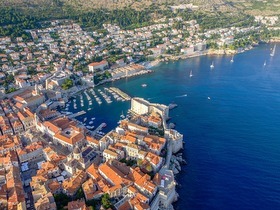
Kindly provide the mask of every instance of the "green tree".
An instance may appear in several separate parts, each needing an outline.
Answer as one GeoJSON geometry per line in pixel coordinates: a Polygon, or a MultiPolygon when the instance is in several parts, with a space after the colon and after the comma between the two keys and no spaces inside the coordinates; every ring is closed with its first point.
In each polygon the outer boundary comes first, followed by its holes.
{"type": "Polygon", "coordinates": [[[67,80],[66,78],[64,82],[61,86],[63,90],[66,90],[70,88],[73,87],[73,81],[71,79],[67,78],[67,80]]]}
{"type": "Polygon", "coordinates": [[[109,195],[110,194],[106,193],[102,196],[101,201],[102,206],[106,209],[109,209],[111,206],[112,208],[112,206],[109,195]]]}
{"type": "Polygon", "coordinates": [[[82,188],[79,188],[79,189],[76,194],[75,198],[78,199],[85,198],[84,192],[83,192],[82,188]]]}

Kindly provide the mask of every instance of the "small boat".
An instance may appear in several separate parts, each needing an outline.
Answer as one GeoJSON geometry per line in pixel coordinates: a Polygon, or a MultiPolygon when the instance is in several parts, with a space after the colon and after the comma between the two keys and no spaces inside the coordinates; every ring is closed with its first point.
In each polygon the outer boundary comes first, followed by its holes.
{"type": "Polygon", "coordinates": [[[266,66],[266,59],[263,65],[264,66],[266,66]]]}
{"type": "Polygon", "coordinates": [[[210,99],[212,98],[208,97],[207,96],[208,100],[212,100],[210,99]]]}
{"type": "Polygon", "coordinates": [[[230,61],[232,64],[234,61],[234,57],[233,55],[230,61]]]}
{"type": "Polygon", "coordinates": [[[87,129],[93,129],[95,127],[93,126],[86,126],[87,129]]]}
{"type": "Polygon", "coordinates": [[[147,87],[147,84],[143,83],[145,84],[140,85],[143,87],[147,87]]]}
{"type": "Polygon", "coordinates": [[[276,45],[276,43],[273,48],[271,53],[270,54],[271,58],[272,57],[275,55],[276,45]]]}
{"type": "Polygon", "coordinates": [[[192,71],[191,69],[189,77],[191,77],[189,78],[193,77],[192,71]]]}
{"type": "Polygon", "coordinates": [[[93,121],[90,121],[89,123],[90,125],[93,124],[93,121]]]}
{"type": "Polygon", "coordinates": [[[210,67],[212,70],[214,67],[214,63],[212,61],[212,65],[211,63],[210,67]]]}
{"type": "Polygon", "coordinates": [[[120,118],[124,119],[125,117],[122,111],[122,115],[121,113],[120,118]]]}
{"type": "Polygon", "coordinates": [[[84,122],[86,122],[87,118],[86,116],[83,121],[84,122]]]}

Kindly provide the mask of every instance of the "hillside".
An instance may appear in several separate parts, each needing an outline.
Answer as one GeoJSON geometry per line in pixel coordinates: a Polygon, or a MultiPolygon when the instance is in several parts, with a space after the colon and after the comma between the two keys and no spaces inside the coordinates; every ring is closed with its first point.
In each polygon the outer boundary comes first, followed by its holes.
{"type": "Polygon", "coordinates": [[[122,9],[126,7],[132,8],[138,10],[142,10],[154,4],[164,8],[169,5],[189,4],[190,3],[199,6],[200,10],[207,11],[214,11],[229,12],[242,11],[249,14],[254,15],[269,15],[280,14],[280,0],[268,0],[264,1],[258,0],[0,0],[0,7],[9,6],[23,9],[28,11],[33,10],[39,10],[48,8],[53,10],[58,9],[72,8],[77,11],[85,11],[87,12],[93,10],[93,9],[104,8],[112,10],[115,9],[122,9]]]}

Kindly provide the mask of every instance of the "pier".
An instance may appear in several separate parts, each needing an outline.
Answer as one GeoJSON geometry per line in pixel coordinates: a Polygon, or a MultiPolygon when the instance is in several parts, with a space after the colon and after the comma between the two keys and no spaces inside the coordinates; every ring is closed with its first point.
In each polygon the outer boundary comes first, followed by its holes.
{"type": "Polygon", "coordinates": [[[90,131],[91,135],[96,136],[97,134],[97,132],[101,131],[105,126],[106,128],[106,123],[101,123],[94,131],[90,131]]]}
{"type": "Polygon", "coordinates": [[[127,100],[131,100],[131,97],[130,96],[119,89],[114,87],[110,87],[109,89],[116,93],[123,98],[123,99],[129,101],[127,100]]]}
{"type": "Polygon", "coordinates": [[[67,117],[74,118],[85,114],[87,113],[83,110],[81,111],[70,115],[67,117]]]}

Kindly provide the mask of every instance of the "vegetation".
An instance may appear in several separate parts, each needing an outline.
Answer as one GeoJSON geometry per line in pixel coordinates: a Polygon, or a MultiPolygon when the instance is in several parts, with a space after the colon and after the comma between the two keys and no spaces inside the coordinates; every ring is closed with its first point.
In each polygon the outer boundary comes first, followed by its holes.
{"type": "Polygon", "coordinates": [[[63,210],[66,205],[67,207],[68,202],[72,201],[71,200],[71,198],[66,195],[62,193],[58,194],[55,194],[54,197],[57,207],[58,210],[63,210]]]}
{"type": "Polygon", "coordinates": [[[86,205],[92,209],[90,210],[95,210],[96,208],[96,204],[97,206],[98,201],[94,200],[88,200],[90,201],[86,201],[86,205]]]}
{"type": "MultiPolygon", "coordinates": [[[[82,26],[83,28],[100,29],[104,23],[116,23],[123,28],[131,29],[143,26],[148,25],[151,19],[150,16],[150,11],[137,11],[128,7],[124,10],[113,10],[99,9],[94,11],[88,12],[74,10],[70,7],[63,8],[62,12],[53,11],[53,8],[45,8],[45,10],[38,10],[27,13],[27,12],[22,10],[9,7],[2,7],[0,10],[0,36],[10,36],[14,38],[19,37],[26,39],[30,39],[29,33],[26,32],[25,29],[29,29],[40,28],[39,22],[42,21],[54,19],[61,19],[63,18],[72,19],[82,26]]],[[[58,38],[57,34],[53,33],[51,35],[54,39],[58,38]]]]}
{"type": "Polygon", "coordinates": [[[157,135],[161,137],[164,137],[164,130],[163,129],[159,129],[151,126],[149,126],[149,133],[152,134],[157,135]]]}
{"type": "Polygon", "coordinates": [[[75,196],[75,200],[81,199],[86,197],[85,196],[82,188],[78,188],[80,189],[78,190],[75,196]]]}
{"type": "Polygon", "coordinates": [[[73,87],[74,83],[72,82],[74,81],[68,78],[67,79],[66,78],[64,82],[61,86],[63,90],[71,89],[69,88],[73,87]]]}
{"type": "Polygon", "coordinates": [[[94,84],[97,84],[103,81],[104,80],[108,79],[112,77],[110,73],[108,73],[110,72],[106,70],[104,73],[100,73],[94,76],[94,84]]]}
{"type": "Polygon", "coordinates": [[[108,193],[106,193],[102,196],[101,201],[101,203],[104,208],[107,209],[111,208],[112,206],[112,202],[111,204],[110,198],[108,193]]]}
{"type": "Polygon", "coordinates": [[[59,39],[59,35],[55,32],[50,32],[51,39],[52,38],[55,40],[59,39]]]}
{"type": "Polygon", "coordinates": [[[121,159],[120,162],[124,163],[128,166],[130,167],[136,165],[137,163],[137,161],[135,160],[131,160],[121,159]]]}
{"type": "Polygon", "coordinates": [[[36,69],[34,67],[28,66],[27,69],[27,74],[30,75],[36,75],[38,73],[36,69]]]}
{"type": "Polygon", "coordinates": [[[14,87],[11,88],[10,88],[5,91],[6,93],[6,94],[14,92],[17,90],[19,90],[14,87]]]}

